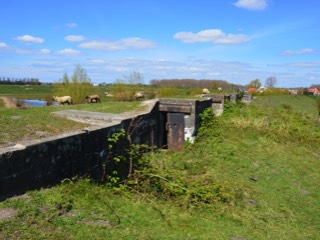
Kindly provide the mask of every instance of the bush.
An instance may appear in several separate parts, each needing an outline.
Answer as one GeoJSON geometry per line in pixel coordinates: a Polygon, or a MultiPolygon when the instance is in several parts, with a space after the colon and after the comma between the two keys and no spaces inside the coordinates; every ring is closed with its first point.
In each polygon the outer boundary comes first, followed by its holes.
{"type": "Polygon", "coordinates": [[[85,96],[89,94],[90,93],[91,83],[90,79],[87,74],[85,69],[83,68],[79,65],[77,65],[71,80],[70,82],[68,75],[65,73],[62,80],[61,79],[59,83],[54,83],[54,95],[59,96],[65,96],[67,95],[72,97],[73,101],[73,103],[84,103],[85,101],[85,96]]]}
{"type": "Polygon", "coordinates": [[[121,101],[130,101],[134,100],[134,97],[135,87],[131,85],[120,82],[116,82],[112,87],[113,96],[114,100],[121,101]]]}
{"type": "Polygon", "coordinates": [[[202,89],[198,88],[192,88],[194,89],[189,89],[188,94],[189,96],[193,96],[202,94],[202,89]]]}
{"type": "Polygon", "coordinates": [[[172,97],[177,95],[177,89],[174,87],[161,87],[158,92],[158,97],[162,98],[163,97],[172,97]]]}

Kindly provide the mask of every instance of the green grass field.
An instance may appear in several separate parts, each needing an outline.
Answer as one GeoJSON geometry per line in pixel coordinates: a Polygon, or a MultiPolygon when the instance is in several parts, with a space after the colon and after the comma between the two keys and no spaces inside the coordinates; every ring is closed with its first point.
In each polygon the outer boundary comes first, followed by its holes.
{"type": "Polygon", "coordinates": [[[15,211],[12,218],[0,221],[0,239],[162,239],[191,239],[200,240],[215,239],[219,240],[288,239],[292,240],[311,239],[320,239],[320,190],[320,124],[313,98],[303,98],[297,101],[290,96],[269,96],[256,99],[252,105],[246,106],[227,105],[222,116],[209,119],[204,127],[200,131],[196,143],[187,145],[182,151],[161,151],[144,155],[143,159],[149,166],[148,170],[137,171],[131,183],[111,188],[104,184],[97,185],[86,178],[67,179],[55,187],[28,192],[22,196],[8,199],[0,203],[0,209],[15,211]]]}
{"type": "Polygon", "coordinates": [[[34,99],[36,100],[41,99],[45,99],[46,95],[52,95],[53,91],[53,87],[49,85],[0,85],[0,96],[6,96],[15,98],[28,99],[34,99]]]}
{"type": "Polygon", "coordinates": [[[262,107],[271,108],[269,107],[276,108],[283,108],[292,109],[305,114],[317,115],[317,105],[316,100],[320,98],[319,97],[311,96],[307,96],[287,95],[274,95],[270,96],[265,96],[267,97],[259,96],[257,97],[254,102],[262,107]]]}
{"type": "MultiPolygon", "coordinates": [[[[87,125],[53,116],[49,113],[66,109],[89,110],[87,111],[114,113],[120,113],[134,110],[139,108],[140,101],[124,102],[117,102],[108,97],[106,97],[104,93],[106,89],[103,87],[94,87],[94,91],[100,93],[102,102],[98,104],[82,104],[59,106],[30,107],[25,109],[11,108],[6,108],[2,100],[0,98],[0,122],[1,126],[0,131],[0,147],[4,145],[13,145],[18,142],[34,139],[39,139],[63,132],[78,130],[87,125]]],[[[52,86],[24,86],[0,85],[0,97],[5,96],[14,98],[29,99],[44,99],[48,96],[52,96],[53,88],[52,86]]]]}

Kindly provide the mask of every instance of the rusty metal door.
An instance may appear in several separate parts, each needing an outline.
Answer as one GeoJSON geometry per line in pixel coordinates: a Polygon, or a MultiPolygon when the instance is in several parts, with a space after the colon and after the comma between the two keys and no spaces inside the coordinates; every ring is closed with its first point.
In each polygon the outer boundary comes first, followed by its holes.
{"type": "Polygon", "coordinates": [[[168,149],[178,149],[182,147],[184,143],[184,130],[185,126],[184,119],[184,114],[182,113],[168,113],[167,116],[167,125],[166,123],[167,129],[167,139],[168,149]]]}

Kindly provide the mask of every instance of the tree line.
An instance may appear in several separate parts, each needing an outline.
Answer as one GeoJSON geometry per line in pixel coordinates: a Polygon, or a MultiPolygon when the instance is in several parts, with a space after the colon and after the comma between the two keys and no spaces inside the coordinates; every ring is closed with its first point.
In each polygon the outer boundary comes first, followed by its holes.
{"type": "Polygon", "coordinates": [[[0,77],[0,84],[3,85],[41,85],[41,82],[36,78],[14,78],[4,77],[0,77]]]}
{"type": "Polygon", "coordinates": [[[202,79],[198,80],[194,79],[162,79],[160,80],[152,80],[151,79],[150,84],[156,87],[172,87],[193,88],[199,88],[216,89],[220,87],[223,89],[227,89],[231,90],[238,89],[236,88],[241,86],[239,85],[231,84],[224,80],[214,80],[202,79]]]}
{"type": "Polygon", "coordinates": [[[318,88],[316,89],[320,90],[320,84],[313,84],[309,87],[312,88],[318,88]]]}

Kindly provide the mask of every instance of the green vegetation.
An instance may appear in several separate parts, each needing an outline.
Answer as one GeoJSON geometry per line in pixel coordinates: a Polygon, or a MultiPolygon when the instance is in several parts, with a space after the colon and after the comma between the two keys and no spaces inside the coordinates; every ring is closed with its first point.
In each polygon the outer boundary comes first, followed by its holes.
{"type": "Polygon", "coordinates": [[[118,101],[131,101],[135,99],[135,94],[136,92],[140,92],[144,90],[143,83],[143,75],[138,72],[134,72],[128,76],[125,76],[121,79],[117,79],[115,83],[113,85],[111,89],[114,98],[118,101]]]}
{"type": "MultiPolygon", "coordinates": [[[[88,125],[57,117],[50,114],[52,112],[69,109],[83,110],[96,112],[119,113],[130,111],[138,108],[140,102],[134,101],[129,103],[121,102],[115,102],[109,99],[104,99],[102,103],[96,104],[82,104],[63,106],[55,106],[35,107],[23,109],[19,109],[15,108],[11,109],[6,108],[0,104],[0,121],[1,125],[0,132],[0,144],[7,144],[13,142],[33,139],[37,139],[46,137],[63,132],[78,130],[88,125]]],[[[0,103],[2,103],[1,99],[0,103]]]]}
{"type": "Polygon", "coordinates": [[[177,88],[173,87],[162,87],[160,88],[159,89],[158,94],[160,98],[170,97],[178,95],[177,94],[177,88]]]}
{"type": "Polygon", "coordinates": [[[0,85],[0,96],[6,96],[15,98],[26,99],[45,99],[47,94],[52,96],[53,92],[53,87],[50,85],[0,85]]]}
{"type": "Polygon", "coordinates": [[[70,82],[69,76],[65,73],[62,80],[58,83],[54,83],[54,95],[57,96],[72,96],[72,99],[74,103],[83,103],[86,101],[84,97],[90,94],[91,86],[91,81],[84,68],[81,67],[81,65],[77,65],[72,76],[70,82]]]}
{"type": "Polygon", "coordinates": [[[312,96],[308,96],[302,95],[304,96],[294,95],[285,95],[279,94],[277,95],[259,96],[258,95],[254,101],[254,103],[259,105],[263,108],[288,108],[299,112],[305,114],[316,115],[317,113],[317,99],[320,99],[319,97],[312,96]]]}
{"type": "Polygon", "coordinates": [[[254,79],[256,80],[253,80],[248,84],[247,85],[248,88],[257,88],[257,90],[260,86],[261,88],[261,83],[259,79],[254,79]]]}
{"type": "Polygon", "coordinates": [[[320,117],[320,98],[318,98],[316,104],[318,110],[318,114],[320,117]]]}
{"type": "MultiPolygon", "coordinates": [[[[206,111],[202,116],[207,124],[200,129],[199,136],[194,144],[189,144],[181,151],[152,152],[140,156],[140,168],[136,166],[133,176],[120,184],[118,179],[113,179],[118,184],[97,184],[86,178],[65,179],[60,185],[51,188],[27,192],[24,196],[8,199],[0,203],[2,209],[14,209],[18,212],[12,219],[0,220],[0,238],[7,239],[196,239],[294,239],[319,239],[320,177],[319,170],[320,166],[319,157],[320,124],[316,117],[317,110],[314,98],[303,97],[293,104],[294,97],[259,97],[253,105],[227,104],[223,116],[213,117],[206,111]]],[[[110,144],[120,137],[121,133],[105,143],[110,144]]]]}

